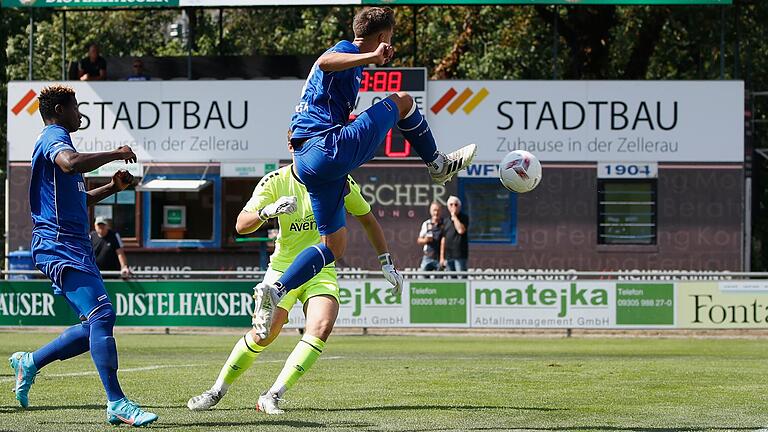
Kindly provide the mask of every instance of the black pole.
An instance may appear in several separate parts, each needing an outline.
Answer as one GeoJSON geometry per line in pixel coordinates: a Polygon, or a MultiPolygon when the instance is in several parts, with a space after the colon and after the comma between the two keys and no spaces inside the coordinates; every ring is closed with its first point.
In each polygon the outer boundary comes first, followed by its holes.
{"type": "Polygon", "coordinates": [[[223,9],[219,7],[218,14],[219,33],[218,48],[218,53],[220,57],[222,55],[223,35],[223,9]]]}
{"type": "Polygon", "coordinates": [[[417,15],[418,9],[416,5],[412,5],[412,23],[413,53],[413,59],[410,66],[414,67],[416,66],[418,49],[417,26],[417,15]]]}
{"type": "Polygon", "coordinates": [[[61,46],[62,68],[62,75],[61,77],[62,81],[66,81],[68,77],[67,73],[66,48],[67,24],[67,15],[65,9],[62,13],[62,29],[61,46]]]}
{"type": "Polygon", "coordinates": [[[720,79],[723,80],[725,72],[725,22],[725,8],[720,6],[720,53],[719,57],[720,63],[720,79]]]}
{"type": "Polygon", "coordinates": [[[186,8],[183,12],[186,17],[186,26],[185,30],[187,34],[186,40],[187,48],[187,79],[190,80],[192,79],[192,36],[193,32],[192,32],[190,15],[188,14],[186,8]]]}
{"type": "Polygon", "coordinates": [[[28,65],[28,80],[31,81],[33,80],[33,64],[34,42],[34,8],[30,8],[29,34],[29,42],[28,65]]]}
{"type": "Polygon", "coordinates": [[[558,75],[557,62],[559,45],[558,24],[558,6],[553,6],[554,10],[553,19],[553,36],[552,59],[552,79],[554,80],[558,79],[558,75]]]}
{"type": "Polygon", "coordinates": [[[732,79],[737,79],[741,76],[740,51],[741,28],[740,23],[740,2],[736,1],[734,4],[734,17],[736,32],[736,37],[734,43],[734,74],[732,79]]]}

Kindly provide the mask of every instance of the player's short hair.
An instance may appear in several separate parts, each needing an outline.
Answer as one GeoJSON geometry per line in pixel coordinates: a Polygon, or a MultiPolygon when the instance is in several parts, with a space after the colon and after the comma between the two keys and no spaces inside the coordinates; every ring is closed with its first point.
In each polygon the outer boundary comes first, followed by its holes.
{"type": "Polygon", "coordinates": [[[41,115],[44,120],[48,120],[53,118],[56,116],[55,107],[57,105],[66,105],[74,102],[75,92],[71,87],[59,84],[54,84],[42,89],[38,95],[39,109],[41,115]]]}
{"type": "Polygon", "coordinates": [[[370,7],[362,10],[355,15],[353,22],[353,29],[355,37],[363,38],[384,31],[393,29],[395,25],[394,11],[388,7],[370,7]]]}

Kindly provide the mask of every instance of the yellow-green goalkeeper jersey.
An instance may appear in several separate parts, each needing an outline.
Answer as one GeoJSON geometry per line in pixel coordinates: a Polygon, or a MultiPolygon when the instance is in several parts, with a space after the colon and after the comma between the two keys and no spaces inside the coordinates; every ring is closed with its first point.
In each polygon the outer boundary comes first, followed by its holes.
{"type": "MultiPolygon", "coordinates": [[[[289,215],[284,214],[278,215],[279,229],[279,234],[275,242],[275,250],[271,257],[270,266],[276,271],[285,271],[300,252],[306,248],[317,244],[321,241],[313,213],[309,196],[304,185],[299,182],[292,170],[292,165],[288,165],[268,174],[260,180],[253,192],[252,196],[243,209],[246,212],[257,212],[283,196],[295,196],[297,200],[297,211],[289,215]]],[[[362,196],[359,185],[349,175],[347,179],[348,192],[344,198],[346,210],[354,216],[361,216],[371,212],[371,207],[362,196]]],[[[333,267],[332,263],[325,267],[333,267]]]]}

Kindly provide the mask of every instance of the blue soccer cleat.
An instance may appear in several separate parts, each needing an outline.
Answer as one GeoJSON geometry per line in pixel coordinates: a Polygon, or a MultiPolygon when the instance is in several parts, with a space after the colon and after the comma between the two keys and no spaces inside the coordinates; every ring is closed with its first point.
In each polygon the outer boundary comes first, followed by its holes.
{"type": "Polygon", "coordinates": [[[107,421],[112,424],[118,425],[123,423],[138,427],[152,423],[159,418],[156,414],[144,411],[134,402],[126,397],[114,402],[108,402],[107,407],[107,421]]]}
{"type": "Polygon", "coordinates": [[[32,353],[28,352],[15,352],[9,359],[9,365],[14,370],[14,374],[16,379],[14,388],[15,396],[23,408],[27,408],[29,404],[28,395],[31,386],[35,381],[37,370],[32,358],[32,353]]]}

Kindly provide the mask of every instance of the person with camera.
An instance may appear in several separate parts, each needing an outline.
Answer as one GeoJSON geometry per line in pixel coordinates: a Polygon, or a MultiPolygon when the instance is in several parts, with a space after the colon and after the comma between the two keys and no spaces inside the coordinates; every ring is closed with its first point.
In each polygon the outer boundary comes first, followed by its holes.
{"type": "Polygon", "coordinates": [[[430,217],[422,223],[420,231],[417,240],[417,244],[423,247],[423,257],[420,266],[420,271],[434,271],[439,270],[440,266],[439,258],[441,242],[445,233],[443,219],[441,215],[442,211],[442,205],[434,200],[429,207],[430,217]]]}

